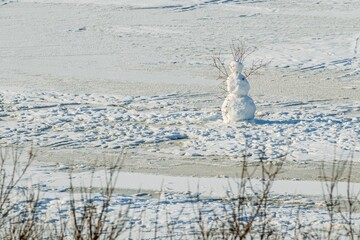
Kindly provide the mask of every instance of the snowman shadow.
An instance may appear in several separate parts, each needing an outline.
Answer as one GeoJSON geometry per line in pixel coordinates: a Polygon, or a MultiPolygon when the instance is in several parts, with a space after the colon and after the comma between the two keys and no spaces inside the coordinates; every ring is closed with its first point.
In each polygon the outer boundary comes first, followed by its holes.
{"type": "Polygon", "coordinates": [[[309,123],[318,122],[332,124],[335,123],[342,123],[342,121],[338,120],[333,120],[329,123],[329,121],[325,119],[319,119],[299,120],[294,119],[284,120],[274,120],[258,119],[254,119],[250,121],[254,124],[263,125],[290,125],[297,124],[301,122],[309,123]]]}
{"type": "Polygon", "coordinates": [[[301,120],[290,119],[288,120],[273,120],[257,119],[253,119],[255,120],[251,120],[255,123],[253,124],[264,125],[288,125],[297,124],[301,122],[301,120]]]}

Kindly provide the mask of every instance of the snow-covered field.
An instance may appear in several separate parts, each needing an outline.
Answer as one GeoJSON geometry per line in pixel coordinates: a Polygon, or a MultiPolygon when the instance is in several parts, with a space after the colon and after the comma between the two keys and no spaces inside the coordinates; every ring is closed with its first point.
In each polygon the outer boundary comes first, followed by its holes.
{"type": "MultiPolygon", "coordinates": [[[[126,212],[130,218],[120,239],[167,239],[171,236],[176,239],[194,239],[193,234],[199,234],[199,212],[207,229],[216,226],[215,221],[225,221],[231,218],[234,208],[230,199],[237,196],[240,179],[216,178],[205,177],[201,178],[170,176],[157,176],[148,174],[119,172],[114,182],[117,187],[126,186],[126,191],[114,194],[108,212],[110,220],[116,217],[119,211],[126,212]]],[[[328,226],[330,219],[325,207],[328,203],[320,196],[327,184],[314,181],[278,180],[272,183],[266,213],[272,229],[283,239],[297,239],[296,234],[298,230],[322,236],[326,236],[326,232],[320,232],[328,226]]],[[[85,195],[75,192],[75,196],[69,195],[70,178],[75,189],[91,185],[94,190],[91,199],[95,204],[100,204],[105,197],[96,191],[107,186],[107,180],[110,170],[101,170],[95,171],[90,166],[76,165],[73,174],[69,175],[70,165],[52,166],[35,164],[27,173],[19,184],[20,192],[25,186],[29,189],[40,189],[40,200],[37,214],[42,221],[54,223],[59,221],[59,211],[64,219],[69,218],[69,206],[73,196],[79,201],[76,211],[81,212],[81,207],[84,202],[79,200],[85,195]]],[[[346,201],[347,191],[347,183],[339,183],[334,193],[338,201],[346,201]]],[[[260,180],[252,180],[246,184],[246,190],[251,196],[257,189],[260,193],[264,183],[260,180]]],[[[347,224],[340,214],[335,214],[333,219],[334,229],[341,232],[347,224]]],[[[360,219],[360,214],[356,211],[352,215],[353,227],[358,230],[360,219]]],[[[250,217],[256,207],[250,203],[244,207],[246,211],[242,217],[250,217]]],[[[350,186],[351,193],[355,194],[360,191],[360,183],[355,183],[350,186]]],[[[22,196],[19,195],[13,198],[19,201],[19,205],[24,204],[22,196]]],[[[261,218],[254,226],[261,224],[261,218]]]]}
{"type": "MultiPolygon", "coordinates": [[[[274,160],[287,153],[282,178],[295,180],[274,184],[273,194],[282,198],[301,198],[305,202],[311,200],[308,196],[322,196],[319,178],[319,161],[331,161],[335,157],[345,160],[351,158],[357,169],[360,165],[360,2],[356,0],[306,0],[302,1],[272,0],[83,0],[0,0],[0,145],[34,146],[38,151],[38,160],[26,180],[33,183],[44,179],[42,192],[51,199],[58,193],[60,200],[66,198],[64,191],[68,186],[66,171],[73,162],[80,172],[79,179],[89,177],[89,170],[102,165],[96,159],[119,154],[124,146],[128,149],[119,189],[158,191],[164,183],[173,197],[174,205],[167,201],[162,205],[178,214],[182,204],[192,204],[186,194],[177,194],[197,187],[198,176],[202,176],[203,195],[220,197],[224,196],[224,176],[236,176],[238,160],[246,155],[251,162],[257,162],[261,153],[267,160],[274,160]],[[250,65],[252,60],[261,58],[272,62],[260,74],[250,77],[250,94],[257,107],[255,120],[236,124],[223,124],[220,109],[224,97],[210,56],[221,52],[226,61],[230,62],[229,44],[235,39],[244,39],[250,45],[259,49],[244,63],[250,65]]],[[[306,217],[323,223],[326,214],[317,208],[309,208],[306,217]]],[[[157,200],[137,198],[139,205],[157,209],[157,200]]],[[[291,208],[285,208],[282,220],[285,231],[291,229],[286,216],[291,216],[291,208]]]]}

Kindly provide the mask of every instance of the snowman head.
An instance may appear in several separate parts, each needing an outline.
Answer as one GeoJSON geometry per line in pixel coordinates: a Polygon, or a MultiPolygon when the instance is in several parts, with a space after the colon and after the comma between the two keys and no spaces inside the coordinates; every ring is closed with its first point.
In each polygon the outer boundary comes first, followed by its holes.
{"type": "Polygon", "coordinates": [[[232,61],[229,66],[230,69],[232,73],[241,74],[242,71],[244,66],[243,65],[241,62],[233,61],[232,61]]]}

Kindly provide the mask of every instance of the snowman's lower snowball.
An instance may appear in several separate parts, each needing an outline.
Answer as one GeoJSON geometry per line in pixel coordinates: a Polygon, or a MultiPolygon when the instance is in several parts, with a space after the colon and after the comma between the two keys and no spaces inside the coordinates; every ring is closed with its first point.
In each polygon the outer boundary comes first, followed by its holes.
{"type": "Polygon", "coordinates": [[[251,97],[247,96],[244,96],[240,97],[234,94],[230,93],[225,99],[221,109],[224,122],[227,123],[235,123],[239,121],[248,120],[250,120],[254,118],[256,107],[251,97]]]}

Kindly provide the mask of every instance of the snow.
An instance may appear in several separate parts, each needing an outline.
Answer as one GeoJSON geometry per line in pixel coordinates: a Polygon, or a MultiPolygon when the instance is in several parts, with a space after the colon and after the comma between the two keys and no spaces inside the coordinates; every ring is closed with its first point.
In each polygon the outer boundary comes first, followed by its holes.
{"type": "MultiPolygon", "coordinates": [[[[100,188],[104,182],[104,172],[98,171],[98,162],[87,157],[107,151],[117,155],[125,147],[130,150],[128,171],[120,173],[117,188],[142,192],[138,195],[116,195],[111,210],[133,203],[132,214],[138,229],[145,225],[144,236],[153,229],[157,211],[162,213],[161,229],[167,228],[164,219],[169,211],[173,217],[182,213],[177,232],[191,231],[188,223],[197,221],[193,211],[194,197],[203,196],[204,211],[218,211],[223,208],[221,200],[237,180],[223,177],[225,168],[234,169],[245,154],[251,163],[257,164],[261,155],[267,162],[274,162],[287,153],[285,164],[293,164],[287,175],[299,180],[276,180],[271,193],[274,200],[285,204],[271,204],[271,211],[285,237],[294,227],[292,220],[300,204],[300,217],[307,219],[308,226],[322,226],[329,222],[321,197],[323,188],[322,182],[301,178],[320,161],[329,162],[334,159],[360,161],[360,99],[359,88],[360,60],[359,51],[360,2],[356,0],[308,0],[300,1],[274,0],[270,1],[145,0],[79,0],[1,0],[0,8],[0,145],[34,146],[42,155],[21,182],[21,186],[41,187],[42,211],[51,219],[59,204],[66,207],[69,202],[68,195],[70,162],[81,160],[81,164],[75,165],[74,182],[76,186],[87,185],[94,171],[94,184],[100,188]],[[256,105],[257,111],[253,120],[226,124],[222,120],[221,107],[223,99],[216,80],[216,70],[211,67],[211,56],[220,51],[225,59],[230,59],[229,44],[233,39],[243,39],[259,49],[244,62],[245,69],[255,59],[272,60],[263,75],[253,76],[243,82],[237,95],[247,95],[251,84],[251,97],[256,105]],[[153,175],[148,172],[160,172],[168,168],[179,168],[182,176],[153,175]],[[298,172],[301,165],[308,165],[301,176],[292,176],[293,172],[298,172]],[[216,171],[217,178],[205,176],[216,174],[205,172],[210,164],[216,171]],[[150,195],[155,191],[161,191],[161,202],[150,195]],[[145,208],[148,218],[140,220],[145,208]],[[191,174],[204,176],[200,178],[188,176],[191,168],[191,174]],[[142,167],[146,173],[135,172],[142,167]]],[[[337,193],[343,196],[346,186],[340,182],[337,193]]],[[[359,191],[359,183],[353,183],[354,192],[359,191]]],[[[260,184],[259,179],[253,179],[254,184],[260,184]]]]}
{"type": "MultiPolygon", "coordinates": [[[[117,211],[129,208],[128,214],[131,219],[132,233],[142,234],[142,238],[153,238],[155,224],[158,228],[160,236],[168,236],[168,229],[169,223],[175,227],[175,236],[183,236],[185,229],[188,234],[195,233],[198,219],[198,210],[203,214],[204,223],[211,225],[215,213],[221,220],[231,215],[231,204],[227,205],[226,198],[236,196],[236,190],[240,180],[223,178],[204,178],[163,176],[147,174],[120,172],[114,185],[118,189],[123,187],[134,190],[135,194],[128,196],[120,194],[114,194],[109,209],[109,218],[117,217],[117,211]],[[161,193],[158,199],[150,197],[156,192],[161,193]]],[[[299,217],[307,220],[302,222],[304,229],[309,228],[313,229],[317,228],[322,229],[330,222],[326,211],[321,208],[327,203],[321,198],[325,183],[310,181],[295,181],[276,181],[272,183],[271,193],[269,197],[268,213],[275,228],[282,233],[283,237],[290,238],[294,236],[293,230],[296,225],[295,218],[299,217]]],[[[41,200],[38,213],[43,219],[52,223],[57,222],[56,213],[61,212],[64,217],[69,210],[68,206],[70,202],[68,188],[70,179],[68,170],[73,167],[77,167],[77,171],[73,172],[71,177],[74,188],[88,186],[91,182],[93,189],[104,187],[107,181],[108,170],[96,171],[89,171],[83,168],[79,171],[79,166],[60,166],[56,169],[50,166],[37,166],[31,167],[20,183],[19,189],[23,191],[25,186],[31,189],[40,189],[41,200]]],[[[346,196],[347,183],[339,183],[335,193],[337,197],[346,196]]],[[[250,179],[253,189],[261,189],[262,181],[254,179],[250,179]]],[[[99,202],[104,198],[100,194],[92,193],[92,202],[99,202]]],[[[350,190],[355,194],[360,191],[360,184],[351,184],[350,190]]],[[[336,215],[334,219],[338,226],[342,225],[341,217],[336,215]]],[[[354,213],[353,220],[356,225],[359,221],[359,214],[354,213]]],[[[75,199],[80,200],[83,195],[75,193],[75,199]]],[[[17,198],[21,209],[22,200],[19,194],[17,198]]],[[[252,212],[250,206],[246,211],[252,212]]],[[[124,235],[131,234],[125,230],[124,235]]],[[[248,189],[250,195],[253,190],[248,189]]]]}
{"type": "Polygon", "coordinates": [[[253,122],[241,122],[232,125],[222,124],[221,113],[218,109],[220,103],[214,94],[196,95],[189,93],[177,93],[144,97],[134,96],[119,97],[111,96],[99,96],[92,94],[66,94],[54,92],[40,92],[26,93],[2,92],[6,110],[2,116],[0,144],[32,144],[37,147],[56,149],[75,149],[79,148],[108,149],[116,149],[128,146],[146,150],[150,145],[153,153],[167,153],[177,156],[198,156],[241,157],[246,151],[250,158],[256,160],[259,154],[264,153],[265,158],[275,159],[288,152],[288,161],[319,160],[333,160],[333,150],[337,147],[344,157],[353,151],[355,161],[360,161],[359,136],[359,101],[339,104],[329,101],[271,102],[258,100],[258,113],[253,122]],[[197,105],[206,101],[205,107],[197,105]],[[170,143],[165,146],[158,146],[162,143],[170,143]]]}

